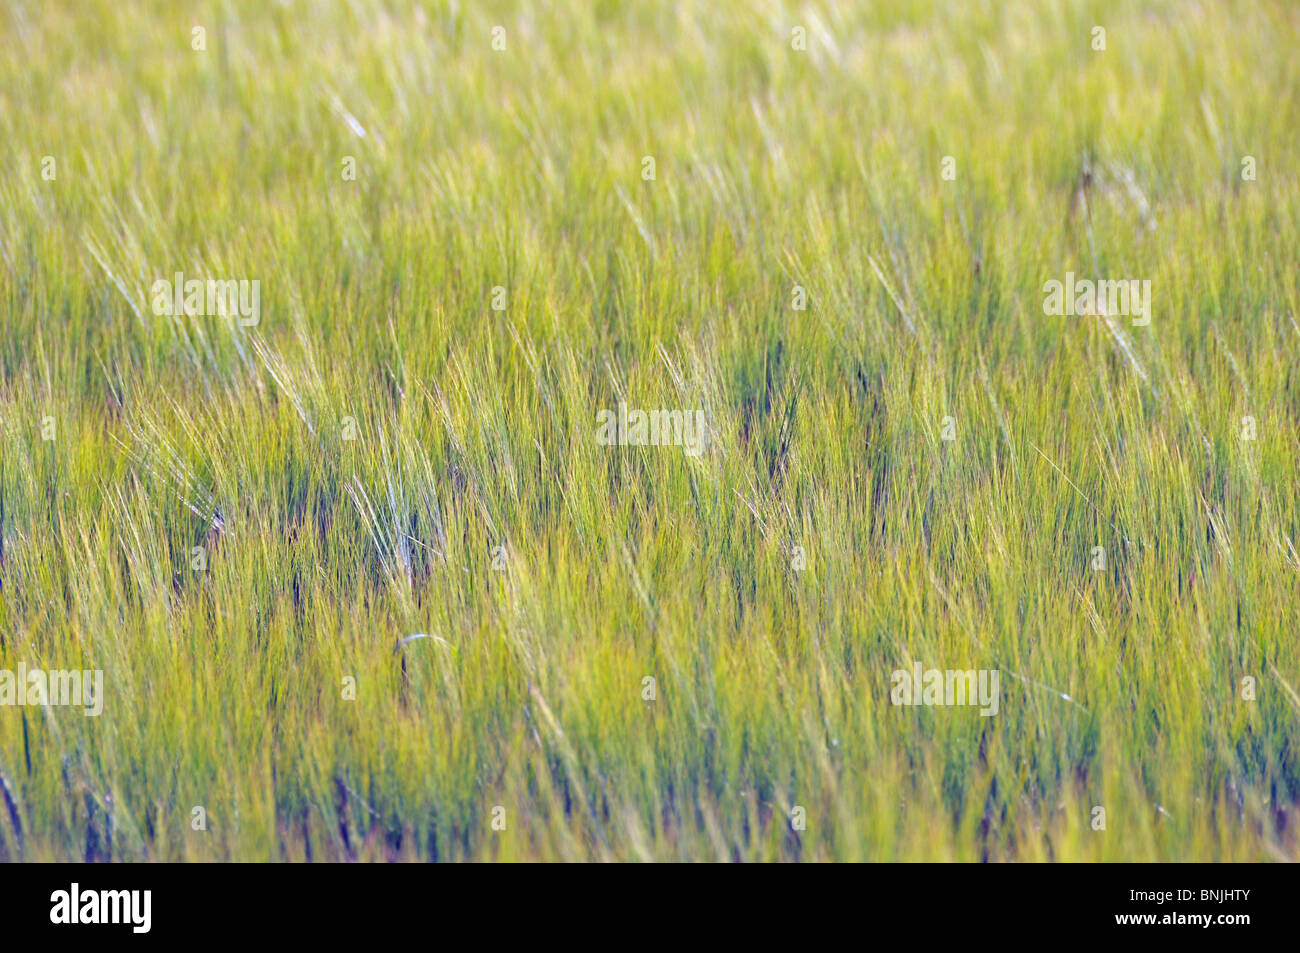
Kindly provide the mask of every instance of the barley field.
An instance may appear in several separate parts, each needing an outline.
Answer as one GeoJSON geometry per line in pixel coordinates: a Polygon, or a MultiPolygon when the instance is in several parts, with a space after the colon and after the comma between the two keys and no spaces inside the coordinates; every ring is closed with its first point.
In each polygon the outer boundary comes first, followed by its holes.
{"type": "Polygon", "coordinates": [[[1300,859],[1300,8],[1282,1],[541,2],[2,0],[0,36],[0,859],[12,861],[1059,861],[1300,859]],[[897,674],[936,670],[996,674],[994,704],[899,703],[897,674]],[[1122,281],[1118,303],[1050,308],[1050,286],[1122,281]],[[84,703],[33,689],[20,672],[79,673],[84,703]]]}

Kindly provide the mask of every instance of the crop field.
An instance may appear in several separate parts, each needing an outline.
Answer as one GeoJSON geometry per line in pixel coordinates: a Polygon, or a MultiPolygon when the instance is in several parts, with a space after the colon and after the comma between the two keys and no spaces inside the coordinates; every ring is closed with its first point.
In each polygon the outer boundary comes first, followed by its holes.
{"type": "Polygon", "coordinates": [[[879,2],[541,2],[0,0],[0,861],[1279,861],[1300,859],[1300,10],[1290,2],[883,0],[879,2]]]}

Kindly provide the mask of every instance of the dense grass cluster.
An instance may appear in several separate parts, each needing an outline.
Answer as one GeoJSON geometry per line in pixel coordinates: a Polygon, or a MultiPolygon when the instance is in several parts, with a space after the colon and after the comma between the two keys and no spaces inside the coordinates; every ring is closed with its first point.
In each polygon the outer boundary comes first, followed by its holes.
{"type": "Polygon", "coordinates": [[[0,706],[0,859],[1021,859],[1283,859],[1300,854],[1300,382],[1299,12],[1287,3],[1127,2],[646,3],[7,1],[0,25],[0,666],[103,669],[106,711],[0,706]],[[706,452],[597,445],[595,417],[623,400],[633,407],[703,409],[710,429],[706,452]],[[913,665],[1001,670],[1001,710],[893,707],[889,674],[913,665]],[[153,314],[150,285],[175,274],[261,281],[261,323],[153,314]],[[1044,316],[1042,285],[1066,274],[1151,279],[1152,319],[1044,316]]]}

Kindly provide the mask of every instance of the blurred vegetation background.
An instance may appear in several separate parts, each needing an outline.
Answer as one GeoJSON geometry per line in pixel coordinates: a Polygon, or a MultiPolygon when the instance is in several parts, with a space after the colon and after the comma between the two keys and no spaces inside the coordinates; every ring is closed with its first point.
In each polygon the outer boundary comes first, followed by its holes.
{"type": "Polygon", "coordinates": [[[0,706],[0,858],[118,860],[1294,860],[1300,723],[1297,248],[1298,8],[1283,2],[478,3],[6,1],[0,27],[0,664],[105,670],[106,710],[0,706]],[[890,672],[924,666],[1001,670],[1000,713],[890,705],[890,672]],[[709,450],[597,446],[595,415],[625,399],[632,407],[703,409],[709,450]],[[172,274],[261,282],[261,323],[152,314],[149,287],[172,274]],[[1153,320],[1044,316],[1042,284],[1066,275],[1151,280],[1153,320]]]}

